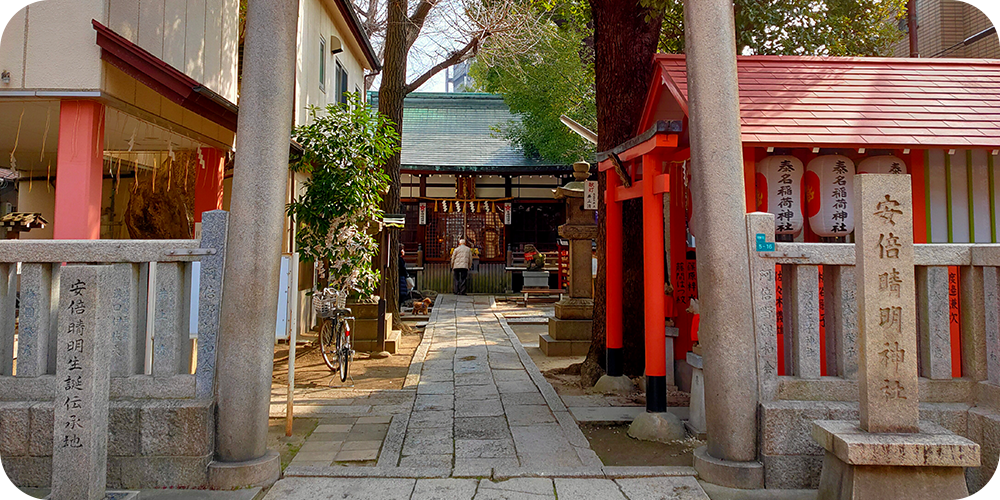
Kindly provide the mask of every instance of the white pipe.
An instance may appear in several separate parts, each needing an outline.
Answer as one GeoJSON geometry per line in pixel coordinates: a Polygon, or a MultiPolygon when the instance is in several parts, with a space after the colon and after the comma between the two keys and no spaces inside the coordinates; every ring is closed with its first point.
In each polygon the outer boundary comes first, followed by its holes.
{"type": "Polygon", "coordinates": [[[294,376],[297,333],[298,305],[298,270],[299,254],[293,251],[289,264],[289,288],[288,299],[289,311],[287,324],[289,329],[288,387],[287,393],[286,412],[286,436],[292,436],[294,396],[294,376]]]}
{"type": "Polygon", "coordinates": [[[598,137],[597,133],[592,131],[565,115],[560,115],[560,121],[573,131],[589,142],[596,145],[598,137]]]}

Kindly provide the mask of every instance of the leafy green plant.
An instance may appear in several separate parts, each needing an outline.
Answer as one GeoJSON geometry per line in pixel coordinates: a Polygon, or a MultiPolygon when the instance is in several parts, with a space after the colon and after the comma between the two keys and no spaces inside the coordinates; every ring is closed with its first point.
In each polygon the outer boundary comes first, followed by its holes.
{"type": "Polygon", "coordinates": [[[286,209],[297,225],[296,241],[302,260],[316,262],[330,287],[340,290],[347,288],[365,298],[374,294],[380,274],[372,265],[379,246],[373,235],[381,223],[383,213],[379,205],[388,188],[389,178],[382,168],[388,157],[398,151],[399,137],[392,123],[364,104],[358,95],[353,95],[346,104],[330,104],[324,109],[313,106],[309,108],[309,123],[295,128],[292,135],[305,152],[293,159],[290,167],[292,171],[311,174],[304,184],[305,189],[286,209]]]}

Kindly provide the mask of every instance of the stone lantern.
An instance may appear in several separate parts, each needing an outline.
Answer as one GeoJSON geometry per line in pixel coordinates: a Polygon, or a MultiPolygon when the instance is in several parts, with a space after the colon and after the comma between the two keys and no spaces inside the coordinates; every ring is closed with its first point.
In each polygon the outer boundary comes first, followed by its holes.
{"type": "Polygon", "coordinates": [[[555,305],[555,316],[549,319],[547,335],[540,335],[539,347],[548,356],[586,355],[590,346],[593,312],[592,261],[592,242],[599,235],[593,210],[583,209],[585,182],[589,176],[590,164],[582,161],[573,164],[575,180],[555,189],[554,198],[565,200],[566,210],[566,223],[558,227],[558,234],[569,241],[568,292],[555,305]]]}

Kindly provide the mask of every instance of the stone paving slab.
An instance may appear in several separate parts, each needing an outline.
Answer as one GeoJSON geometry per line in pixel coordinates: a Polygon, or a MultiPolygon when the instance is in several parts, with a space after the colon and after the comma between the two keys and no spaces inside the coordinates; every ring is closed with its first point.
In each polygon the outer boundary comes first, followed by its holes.
{"type": "Polygon", "coordinates": [[[585,500],[624,500],[625,498],[619,487],[614,481],[605,479],[591,479],[557,478],[554,483],[557,496],[562,499],[585,500]]]}
{"type": "Polygon", "coordinates": [[[628,499],[666,498],[680,500],[710,500],[695,478],[691,477],[654,477],[650,478],[615,479],[615,481],[628,499]]]}
{"type": "MultiPolygon", "coordinates": [[[[569,410],[535,366],[502,315],[469,298],[440,295],[406,379],[407,391],[355,391],[351,389],[309,393],[314,404],[297,406],[296,416],[319,416],[319,426],[266,498],[293,500],[301,498],[452,498],[456,499],[535,498],[588,498],[631,499],[646,498],[704,498],[691,467],[603,467],[569,410]],[[365,460],[347,468],[338,459],[354,453],[365,460]],[[320,399],[330,394],[333,402],[320,399]]],[[[580,405],[584,412],[604,409],[580,405]]]]}
{"type": "Polygon", "coordinates": [[[478,485],[478,481],[474,479],[421,479],[417,481],[411,500],[420,500],[471,499],[475,495],[478,485]]]}
{"type": "Polygon", "coordinates": [[[517,478],[504,481],[496,482],[481,480],[477,491],[474,500],[516,500],[555,499],[555,494],[552,480],[540,478],[517,478]]]}
{"type": "MultiPolygon", "coordinates": [[[[513,477],[506,479],[472,478],[400,478],[378,477],[286,477],[277,482],[267,493],[263,500],[310,500],[318,498],[411,500],[505,500],[556,499],[586,500],[590,499],[627,500],[665,499],[688,500],[705,500],[709,498],[694,477],[669,477],[618,479],[612,480],[599,477],[513,477]]],[[[192,498],[210,500],[249,499],[245,496],[171,496],[169,491],[155,499],[192,498]]],[[[219,494],[224,492],[207,492],[219,494]]]]}

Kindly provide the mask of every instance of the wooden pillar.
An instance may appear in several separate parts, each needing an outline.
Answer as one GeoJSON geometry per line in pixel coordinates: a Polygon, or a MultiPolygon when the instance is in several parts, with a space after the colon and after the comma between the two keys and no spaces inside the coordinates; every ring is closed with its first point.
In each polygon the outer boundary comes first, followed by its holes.
{"type": "Polygon", "coordinates": [[[667,407],[666,384],[664,293],[663,203],[662,194],[654,193],[655,179],[663,170],[659,154],[647,154],[642,157],[643,174],[642,199],[643,243],[645,356],[646,388],[647,412],[665,412],[667,407]]]}
{"type": "Polygon", "coordinates": [[[214,148],[200,148],[199,153],[200,157],[197,172],[194,206],[194,219],[196,224],[200,224],[202,220],[202,212],[214,210],[221,210],[223,206],[223,183],[225,163],[225,156],[223,152],[214,148]]]}
{"type": "Polygon", "coordinates": [[[99,102],[87,100],[63,100],[60,106],[60,125],[59,129],[53,235],[53,239],[100,239],[100,222],[104,129],[104,106],[99,102]]]}
{"type": "Polygon", "coordinates": [[[616,198],[616,192],[620,181],[614,170],[606,170],[605,212],[606,218],[606,278],[605,282],[606,300],[606,335],[607,375],[616,377],[624,375],[623,367],[623,319],[622,302],[623,298],[622,205],[616,198]]]}

